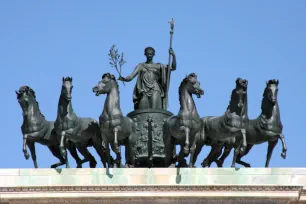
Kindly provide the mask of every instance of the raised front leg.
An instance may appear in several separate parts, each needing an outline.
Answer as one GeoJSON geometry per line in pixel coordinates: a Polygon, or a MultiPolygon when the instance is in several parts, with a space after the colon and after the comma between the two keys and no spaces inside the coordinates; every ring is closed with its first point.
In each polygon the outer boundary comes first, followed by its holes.
{"type": "Polygon", "coordinates": [[[286,159],[286,155],[287,149],[284,136],[283,134],[280,134],[279,137],[282,143],[282,150],[281,157],[284,159],[286,159]]]}
{"type": "Polygon", "coordinates": [[[30,150],[32,159],[34,164],[34,167],[37,168],[38,168],[36,157],[35,145],[34,142],[29,142],[28,140],[27,144],[30,150]]]}
{"type": "Polygon", "coordinates": [[[26,148],[27,140],[27,134],[24,134],[23,139],[23,147],[22,151],[23,151],[25,159],[28,160],[30,156],[29,155],[26,148]]]}

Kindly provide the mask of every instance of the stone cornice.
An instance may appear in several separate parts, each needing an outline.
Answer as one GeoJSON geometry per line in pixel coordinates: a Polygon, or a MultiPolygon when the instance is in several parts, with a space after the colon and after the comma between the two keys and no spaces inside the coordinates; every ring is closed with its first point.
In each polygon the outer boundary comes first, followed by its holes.
{"type": "MultiPolygon", "coordinates": [[[[219,191],[217,192],[226,191],[246,191],[250,192],[259,191],[274,191],[283,192],[294,191],[298,191],[302,193],[303,186],[266,186],[268,185],[260,186],[248,186],[240,185],[242,186],[224,185],[207,186],[199,185],[109,185],[101,186],[97,185],[95,186],[42,186],[20,187],[0,187],[0,192],[4,193],[15,192],[13,193],[22,192],[136,192],[160,192],[183,191],[201,192],[206,191],[219,191]]],[[[306,195],[306,191],[303,191],[303,195],[306,195]]]]}
{"type": "Polygon", "coordinates": [[[306,169],[299,168],[291,169],[287,168],[275,169],[264,168],[236,169],[202,169],[198,168],[192,169],[184,168],[180,169],[162,168],[142,169],[144,168],[126,169],[111,169],[108,171],[101,169],[0,169],[0,203],[23,204],[39,204],[52,203],[61,204],[66,203],[73,204],[90,203],[88,204],[105,203],[165,203],[169,204],[174,203],[186,203],[190,204],[195,203],[245,204],[250,203],[254,204],[295,203],[306,203],[306,169]]]}

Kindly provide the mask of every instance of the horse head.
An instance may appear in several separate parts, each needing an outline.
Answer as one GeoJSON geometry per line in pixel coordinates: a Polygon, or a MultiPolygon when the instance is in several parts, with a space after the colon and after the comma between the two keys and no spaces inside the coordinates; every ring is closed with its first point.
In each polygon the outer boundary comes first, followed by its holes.
{"type": "Polygon", "coordinates": [[[72,98],[72,87],[73,89],[72,81],[72,77],[63,77],[62,80],[62,84],[61,95],[63,98],[64,99],[68,102],[70,102],[72,98]]]}
{"type": "Polygon", "coordinates": [[[236,86],[234,90],[232,92],[231,99],[230,103],[229,108],[231,112],[241,113],[242,108],[245,106],[247,98],[247,88],[248,82],[246,79],[238,78],[236,80],[236,86]]]}
{"type": "Polygon", "coordinates": [[[105,73],[102,77],[102,80],[98,82],[98,85],[97,85],[92,89],[94,93],[98,96],[101,94],[105,94],[110,93],[113,88],[116,87],[118,90],[118,85],[115,76],[109,73],[105,73]]]}
{"type": "Polygon", "coordinates": [[[36,103],[38,104],[36,100],[36,96],[34,90],[32,89],[28,86],[21,86],[18,91],[14,91],[16,92],[18,101],[22,109],[25,114],[28,112],[26,111],[29,105],[32,104],[36,103]]]}
{"type": "Polygon", "coordinates": [[[181,84],[179,89],[179,93],[181,92],[183,87],[185,87],[188,93],[193,94],[194,94],[199,98],[202,96],[200,95],[204,95],[204,90],[200,87],[200,83],[197,79],[197,75],[194,73],[192,73],[185,77],[181,84]]]}
{"type": "Polygon", "coordinates": [[[267,99],[272,105],[275,105],[277,100],[278,88],[279,81],[274,79],[270,80],[266,82],[266,86],[263,97],[267,99]]]}

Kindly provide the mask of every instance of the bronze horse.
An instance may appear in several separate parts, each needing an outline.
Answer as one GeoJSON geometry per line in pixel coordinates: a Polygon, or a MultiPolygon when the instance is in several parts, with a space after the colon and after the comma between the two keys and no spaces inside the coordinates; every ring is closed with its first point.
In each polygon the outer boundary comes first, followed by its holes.
{"type": "Polygon", "coordinates": [[[135,166],[133,146],[136,139],[135,131],[135,124],[131,118],[123,116],[120,106],[119,88],[116,80],[113,74],[107,73],[102,76],[102,80],[93,88],[93,92],[98,96],[101,94],[106,94],[107,96],[104,104],[104,108],[99,118],[102,138],[105,143],[107,151],[108,159],[110,155],[109,143],[112,149],[116,153],[117,159],[116,157],[115,163],[116,167],[121,167],[121,154],[120,145],[125,145],[126,159],[126,164],[130,166],[135,166]]]}
{"type": "Polygon", "coordinates": [[[69,168],[67,153],[64,143],[65,139],[74,143],[79,152],[84,156],[84,159],[78,162],[77,168],[81,168],[83,163],[90,161],[90,168],[95,168],[96,164],[97,164],[95,159],[90,153],[86,147],[93,146],[96,151],[100,157],[104,167],[106,167],[106,157],[100,132],[100,128],[98,123],[96,120],[89,118],[81,118],[77,116],[72,107],[72,89],[73,87],[72,82],[72,78],[68,77],[64,78],[63,76],[62,83],[61,94],[59,99],[58,108],[57,118],[55,122],[55,128],[58,134],[61,138],[60,149],[61,147],[61,154],[65,157],[66,163],[66,167],[69,168]]]}
{"type": "Polygon", "coordinates": [[[180,109],[178,115],[169,117],[164,125],[164,132],[165,154],[165,166],[169,167],[173,161],[174,151],[174,145],[179,144],[181,148],[178,159],[179,163],[178,166],[183,167],[185,166],[185,159],[191,152],[190,160],[188,166],[190,167],[194,167],[194,163],[193,158],[197,141],[201,139],[204,135],[201,135],[201,131],[203,124],[201,119],[198,113],[193,99],[191,94],[195,94],[199,99],[205,92],[201,89],[200,84],[197,79],[197,75],[191,72],[181,83],[179,89],[179,93],[180,109]]]}
{"type": "MultiPolygon", "coordinates": [[[[27,151],[26,147],[27,145],[30,150],[35,169],[39,167],[38,166],[36,158],[35,143],[39,143],[48,147],[51,152],[55,157],[59,159],[58,163],[51,165],[51,169],[65,164],[65,159],[61,155],[60,149],[59,147],[60,143],[59,138],[56,133],[54,129],[54,122],[47,121],[44,116],[41,112],[38,104],[34,90],[27,86],[23,86],[16,92],[18,101],[23,111],[23,123],[21,129],[23,136],[23,150],[25,158],[29,160],[29,155],[27,151]]],[[[77,162],[81,160],[80,159],[73,144],[71,143],[66,143],[67,146],[71,154],[77,162]]]]}
{"type": "Polygon", "coordinates": [[[238,146],[235,148],[234,159],[233,157],[232,167],[235,167],[235,162],[239,152],[244,152],[247,145],[246,138],[245,124],[248,120],[247,107],[247,80],[239,78],[237,78],[236,83],[236,87],[232,91],[230,103],[224,115],[218,117],[214,116],[209,116],[202,119],[204,124],[205,140],[200,140],[196,146],[194,157],[194,161],[196,161],[198,155],[205,144],[213,147],[212,148],[209,154],[202,164],[203,167],[210,166],[211,162],[216,161],[221,151],[224,144],[227,140],[235,138],[241,136],[242,139],[238,146]]]}
{"type": "MultiPolygon", "coordinates": [[[[282,128],[283,128],[280,117],[280,113],[277,98],[279,81],[274,79],[267,81],[263,96],[262,103],[261,107],[262,111],[260,115],[257,119],[251,120],[247,123],[246,129],[247,147],[245,153],[239,154],[237,158],[236,163],[243,165],[246,167],[252,167],[248,163],[241,161],[242,157],[248,154],[252,147],[256,144],[261,144],[268,141],[268,148],[265,167],[268,167],[272,154],[274,148],[278,142],[278,139],[280,139],[282,143],[282,151],[281,155],[285,160],[287,148],[284,137],[282,133],[282,128]]],[[[233,146],[238,146],[242,139],[238,137],[236,141],[230,141],[226,142],[223,153],[220,159],[219,158],[218,166],[222,167],[223,162],[229,154],[233,146]]]]}

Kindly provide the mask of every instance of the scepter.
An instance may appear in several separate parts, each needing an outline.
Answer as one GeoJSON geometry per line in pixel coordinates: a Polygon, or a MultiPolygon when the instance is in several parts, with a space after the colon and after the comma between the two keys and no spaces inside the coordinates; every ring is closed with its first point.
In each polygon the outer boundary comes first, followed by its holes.
{"type": "MultiPolygon", "coordinates": [[[[171,56],[169,52],[168,65],[167,79],[166,84],[166,101],[165,108],[168,108],[168,94],[169,86],[170,78],[171,68],[170,70],[171,62],[171,56]]],[[[170,48],[168,49],[172,49],[172,38],[174,31],[174,19],[172,18],[173,19],[169,22],[170,24],[170,48]]]]}

